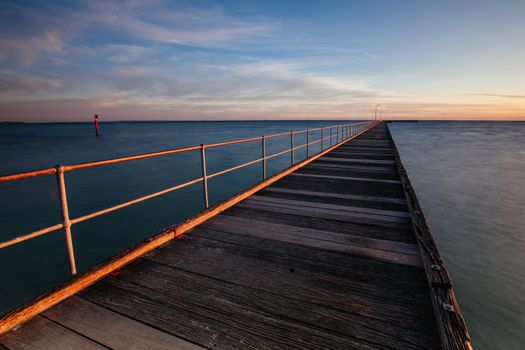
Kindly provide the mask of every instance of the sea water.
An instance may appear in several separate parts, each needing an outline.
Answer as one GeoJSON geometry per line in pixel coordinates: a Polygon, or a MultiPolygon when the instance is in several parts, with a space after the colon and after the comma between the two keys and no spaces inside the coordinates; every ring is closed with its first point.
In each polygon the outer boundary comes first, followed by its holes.
{"type": "Polygon", "coordinates": [[[525,349],[525,122],[419,122],[415,123],[389,123],[390,129],[435,239],[451,275],[458,300],[476,349],[492,349],[511,350],[525,349]]]}

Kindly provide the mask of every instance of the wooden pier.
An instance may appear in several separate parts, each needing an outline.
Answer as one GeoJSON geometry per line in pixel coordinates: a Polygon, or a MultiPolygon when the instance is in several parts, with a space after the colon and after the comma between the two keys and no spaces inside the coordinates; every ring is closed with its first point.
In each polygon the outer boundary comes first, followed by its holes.
{"type": "Polygon", "coordinates": [[[382,123],[268,186],[157,249],[137,259],[118,271],[31,319],[17,328],[0,336],[0,349],[300,349],[471,349],[470,341],[447,274],[429,232],[385,124],[382,123]]]}

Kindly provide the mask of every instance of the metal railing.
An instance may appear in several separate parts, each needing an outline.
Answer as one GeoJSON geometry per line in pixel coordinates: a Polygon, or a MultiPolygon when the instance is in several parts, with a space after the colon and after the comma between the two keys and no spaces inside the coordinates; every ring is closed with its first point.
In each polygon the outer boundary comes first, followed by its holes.
{"type": "Polygon", "coordinates": [[[257,163],[262,162],[262,177],[263,181],[267,179],[267,160],[289,153],[291,154],[291,166],[295,165],[295,151],[306,147],[307,158],[310,158],[310,146],[317,143],[321,143],[321,153],[325,148],[325,142],[332,146],[346,140],[373,125],[375,121],[368,121],[302,130],[224,142],[181,148],[158,152],[149,153],[72,165],[57,165],[56,167],[34,171],[18,173],[4,176],[0,176],[0,182],[7,182],[41,176],[50,175],[56,175],[62,222],[0,243],[0,249],[8,247],[64,228],[71,271],[72,276],[76,275],[77,271],[72,233],[71,229],[72,225],[121,209],[146,200],[201,182],[203,183],[204,208],[209,209],[208,181],[213,178],[257,163]],[[200,150],[202,171],[202,176],[187,182],[95,212],[75,218],[70,218],[65,173],[78,170],[142,159],[187,152],[200,150]],[[251,142],[261,141],[261,157],[257,159],[213,173],[208,175],[206,163],[206,150],[229,145],[251,142]],[[283,151],[268,155],[265,142],[269,139],[290,136],[290,148],[283,151]],[[306,134],[306,143],[295,146],[295,135],[306,134]],[[310,141],[311,132],[320,131],[320,138],[314,141],[310,141]],[[325,132],[328,128],[330,135],[325,137],[325,132]]]}

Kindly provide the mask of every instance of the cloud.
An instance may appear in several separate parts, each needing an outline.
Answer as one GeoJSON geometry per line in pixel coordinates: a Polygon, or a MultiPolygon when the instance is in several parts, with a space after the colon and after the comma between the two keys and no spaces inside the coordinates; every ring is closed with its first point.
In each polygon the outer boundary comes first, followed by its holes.
{"type": "Polygon", "coordinates": [[[92,21],[113,30],[122,31],[131,37],[144,39],[155,42],[204,47],[218,47],[224,44],[267,34],[274,30],[274,26],[267,18],[256,18],[252,17],[245,19],[228,16],[218,8],[209,8],[201,9],[193,7],[170,8],[166,3],[154,1],[150,2],[95,2],[90,5],[91,12],[90,17],[92,21]]]}
{"type": "Polygon", "coordinates": [[[108,60],[114,63],[130,63],[139,61],[143,61],[145,57],[153,55],[156,51],[152,48],[134,45],[111,44],[105,46],[106,51],[108,51],[108,60]]]}
{"type": "Polygon", "coordinates": [[[32,94],[43,91],[54,91],[58,90],[62,87],[61,83],[55,80],[41,77],[18,74],[7,70],[0,70],[0,94],[18,94],[23,95],[32,94]]]}
{"type": "Polygon", "coordinates": [[[471,93],[468,95],[481,96],[491,97],[506,98],[512,98],[525,99],[525,95],[504,94],[488,93],[471,93]]]}
{"type": "Polygon", "coordinates": [[[64,51],[64,45],[62,40],[57,32],[51,31],[47,31],[40,34],[29,38],[11,37],[0,37],[0,61],[7,61],[18,62],[26,65],[30,65],[39,57],[46,54],[59,53],[64,51]]]}
{"type": "Polygon", "coordinates": [[[65,55],[75,51],[75,47],[78,43],[97,35],[104,40],[103,49],[111,51],[108,58],[113,63],[125,63],[135,61],[145,54],[152,53],[152,49],[139,45],[129,44],[129,42],[143,41],[150,46],[155,43],[183,45],[204,48],[219,47],[236,42],[266,35],[274,30],[274,26],[267,18],[233,18],[217,8],[207,8],[201,9],[189,6],[184,7],[164,1],[117,1],[113,2],[101,1],[87,1],[65,6],[50,3],[40,10],[12,3],[6,4],[0,13],[6,20],[0,23],[0,61],[30,65],[40,58],[59,53],[65,55]]]}

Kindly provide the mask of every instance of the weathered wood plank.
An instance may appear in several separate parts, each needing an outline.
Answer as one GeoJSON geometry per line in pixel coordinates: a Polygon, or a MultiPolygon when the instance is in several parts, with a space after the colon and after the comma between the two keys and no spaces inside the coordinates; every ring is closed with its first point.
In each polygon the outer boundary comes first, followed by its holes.
{"type": "Polygon", "coordinates": [[[405,219],[389,216],[352,212],[345,212],[329,210],[320,208],[316,209],[303,207],[299,208],[294,206],[274,203],[265,203],[243,202],[237,205],[238,208],[254,209],[278,213],[285,213],[299,216],[335,220],[341,222],[357,223],[376,226],[380,226],[392,228],[407,228],[409,224],[405,219]]]}
{"type": "MultiPolygon", "coordinates": [[[[131,281],[120,279],[110,279],[83,294],[84,297],[127,314],[131,314],[147,323],[155,323],[163,330],[193,338],[197,342],[206,343],[207,348],[230,349],[287,349],[291,348],[318,349],[322,348],[331,349],[349,348],[364,349],[380,349],[380,346],[374,346],[373,339],[367,340],[363,337],[357,341],[348,336],[344,337],[327,331],[322,331],[288,319],[283,319],[273,310],[265,314],[254,308],[259,295],[248,289],[244,297],[251,297],[249,303],[242,305],[230,295],[221,295],[217,280],[208,279],[206,283],[192,288],[198,277],[183,279],[168,267],[153,262],[140,264],[130,277],[131,281]],[[165,314],[177,315],[177,325],[170,320],[165,319],[165,314]],[[210,287],[213,288],[213,293],[202,293],[210,287]],[[182,282],[169,278],[174,275],[182,282]],[[153,273],[156,278],[152,279],[147,276],[153,273]],[[137,280],[134,275],[141,276],[137,280]],[[150,310],[156,310],[151,314],[150,310]]],[[[232,294],[243,289],[238,287],[230,290],[232,294]]]]}
{"type": "Polygon", "coordinates": [[[382,165],[388,165],[393,166],[396,164],[395,161],[383,160],[360,159],[353,158],[349,158],[329,157],[324,156],[320,158],[317,160],[322,162],[327,161],[333,162],[352,163],[374,164],[382,165]]]}
{"type": "Polygon", "coordinates": [[[389,157],[394,158],[394,155],[392,151],[366,151],[354,149],[346,148],[346,149],[341,147],[340,149],[337,149],[329,153],[331,155],[356,156],[355,155],[363,156],[380,157],[389,157]]]}
{"type": "Polygon", "coordinates": [[[424,282],[421,278],[411,279],[410,272],[422,272],[421,268],[353,257],[279,242],[201,229],[198,233],[215,238],[197,241],[189,239],[188,243],[193,250],[198,250],[200,254],[198,258],[190,254],[183,260],[178,256],[165,252],[145,257],[147,259],[198,274],[267,292],[310,303],[314,303],[377,319],[402,320],[416,323],[414,315],[422,315],[429,310],[428,301],[420,299],[425,291],[424,282]],[[286,252],[295,249],[300,252],[318,252],[314,255],[324,258],[331,256],[339,263],[351,260],[359,266],[357,270],[351,266],[343,266],[325,262],[316,261],[303,256],[289,256],[285,253],[272,254],[270,250],[256,247],[246,247],[223,241],[223,239],[246,242],[263,242],[265,247],[272,246],[286,247],[286,252]],[[388,271],[381,271],[378,276],[370,276],[365,267],[375,270],[380,266],[388,266],[388,271]],[[214,252],[221,252],[218,257],[214,252]]]}
{"type": "MultiPolygon", "coordinates": [[[[409,342],[417,343],[422,341],[413,338],[421,335],[423,328],[415,324],[404,325],[405,331],[399,326],[383,320],[372,319],[335,309],[307,303],[275,293],[263,291],[216,279],[211,276],[197,275],[162,264],[151,262],[129,267],[132,273],[121,278],[107,280],[108,283],[122,289],[129,289],[163,303],[190,311],[198,309],[213,310],[215,320],[220,320],[226,318],[225,323],[233,319],[242,328],[260,334],[275,332],[274,324],[281,328],[291,328],[301,340],[294,340],[296,346],[307,348],[329,348],[334,346],[350,346],[356,343],[355,338],[367,337],[370,344],[365,344],[372,347],[387,343],[394,348],[414,348],[409,342]],[[211,288],[214,293],[202,293],[203,288],[211,288]],[[376,329],[362,326],[374,322],[376,329]],[[327,343],[322,344],[319,340],[327,343]]],[[[281,334],[275,335],[285,341],[281,334]]]]}
{"type": "Polygon", "coordinates": [[[222,214],[226,215],[260,220],[275,223],[288,224],[292,223],[298,227],[309,228],[338,233],[357,235],[366,237],[411,243],[415,242],[415,238],[409,228],[398,228],[386,227],[378,225],[368,225],[361,223],[347,222],[344,224],[338,221],[316,217],[310,217],[273,211],[269,211],[254,209],[242,208],[237,206],[222,214]]]}
{"type": "Polygon", "coordinates": [[[289,175],[290,176],[310,177],[324,179],[322,178],[330,179],[353,180],[371,182],[377,182],[395,184],[400,184],[400,180],[389,180],[372,178],[356,177],[341,176],[327,175],[320,174],[306,173],[297,172],[289,175]]]}
{"type": "Polygon", "coordinates": [[[327,209],[331,209],[337,211],[341,211],[358,212],[374,214],[380,215],[391,216],[402,218],[410,218],[410,214],[406,211],[399,211],[376,209],[364,207],[357,207],[345,205],[341,205],[320,203],[309,201],[286,199],[282,198],[278,198],[266,196],[262,193],[261,194],[252,196],[244,201],[247,203],[265,202],[276,203],[288,204],[303,207],[307,207],[327,209]]]}
{"type": "Polygon", "coordinates": [[[320,230],[298,227],[293,225],[277,224],[268,222],[225,215],[220,215],[212,221],[202,225],[202,227],[215,229],[218,230],[217,224],[227,224],[247,228],[263,229],[273,234],[279,234],[283,233],[322,240],[329,241],[351,245],[355,245],[379,250],[390,251],[419,256],[419,251],[416,244],[407,243],[384,240],[347,234],[343,234],[320,230]]]}
{"type": "MultiPolygon", "coordinates": [[[[263,228],[259,228],[254,224],[250,227],[244,227],[227,223],[222,223],[215,221],[206,224],[204,227],[214,230],[239,234],[244,235],[275,240],[290,243],[331,251],[375,259],[392,263],[414,266],[421,266],[419,255],[409,254],[402,252],[393,251],[385,249],[379,249],[364,247],[360,245],[354,245],[348,242],[341,242],[310,237],[303,235],[292,234],[281,231],[268,231],[263,228]]],[[[319,233],[323,233],[321,230],[319,233]]]]}
{"type": "Polygon", "coordinates": [[[319,181],[315,179],[304,177],[300,180],[296,177],[287,177],[274,184],[274,187],[325,192],[357,195],[374,196],[401,198],[404,194],[399,185],[393,184],[381,184],[355,180],[348,180],[326,179],[323,181],[319,181]]]}
{"type": "Polygon", "coordinates": [[[57,324],[42,316],[36,316],[16,329],[6,334],[0,335],[0,343],[10,350],[33,350],[37,349],[48,350],[63,350],[82,349],[91,350],[108,349],[108,348],[57,324]]]}
{"type": "Polygon", "coordinates": [[[360,152],[348,151],[344,151],[340,150],[342,151],[336,151],[330,152],[329,156],[342,157],[346,157],[358,159],[366,159],[387,160],[394,160],[394,154],[386,153],[370,153],[360,152]]]}
{"type": "Polygon", "coordinates": [[[379,197],[377,196],[365,196],[344,194],[313,191],[301,190],[296,190],[284,188],[273,187],[269,187],[264,191],[285,193],[300,194],[311,195],[335,198],[368,201],[377,202],[381,202],[399,204],[406,204],[406,200],[403,198],[379,197]]]}
{"type": "Polygon", "coordinates": [[[354,142],[339,147],[338,149],[341,150],[350,150],[363,151],[380,152],[384,151],[385,152],[392,152],[392,148],[390,147],[368,147],[361,145],[357,145],[353,143],[356,141],[352,141],[354,142]]]}
{"type": "Polygon", "coordinates": [[[63,326],[98,342],[98,343],[113,349],[160,349],[200,350],[204,348],[134,320],[78,297],[74,296],[64,301],[53,308],[44,312],[44,316],[63,326]]]}
{"type": "Polygon", "coordinates": [[[395,170],[390,167],[385,167],[365,165],[360,165],[348,164],[336,163],[332,164],[328,162],[317,162],[309,165],[304,168],[312,168],[327,169],[332,170],[330,169],[350,170],[366,172],[371,173],[384,173],[393,174],[397,175],[395,170]]]}
{"type": "Polygon", "coordinates": [[[276,282],[286,278],[285,286],[293,287],[293,278],[302,285],[294,287],[298,297],[302,291],[310,295],[311,288],[335,288],[334,291],[341,290],[353,291],[345,297],[354,300],[360,297],[392,301],[393,295],[390,290],[382,289],[387,284],[404,293],[396,296],[397,300],[396,309],[408,307],[408,313],[413,305],[422,301],[413,300],[413,296],[425,290],[425,281],[421,268],[406,265],[390,264],[382,261],[290,244],[273,240],[217,231],[202,228],[187,236],[184,242],[184,249],[179,248],[180,255],[171,258],[170,253],[160,253],[144,257],[168,264],[175,263],[189,271],[227,279],[237,283],[245,281],[246,285],[271,291],[276,282]],[[260,269],[261,276],[253,274],[253,267],[260,269]],[[270,284],[261,275],[266,275],[274,281],[270,284]],[[198,251],[201,257],[193,256],[192,251],[198,251]],[[208,274],[210,267],[215,273],[208,274]],[[197,259],[203,262],[196,266],[197,259]],[[218,265],[213,268],[208,265],[218,265]],[[239,274],[236,280],[235,273],[239,274]]]}

